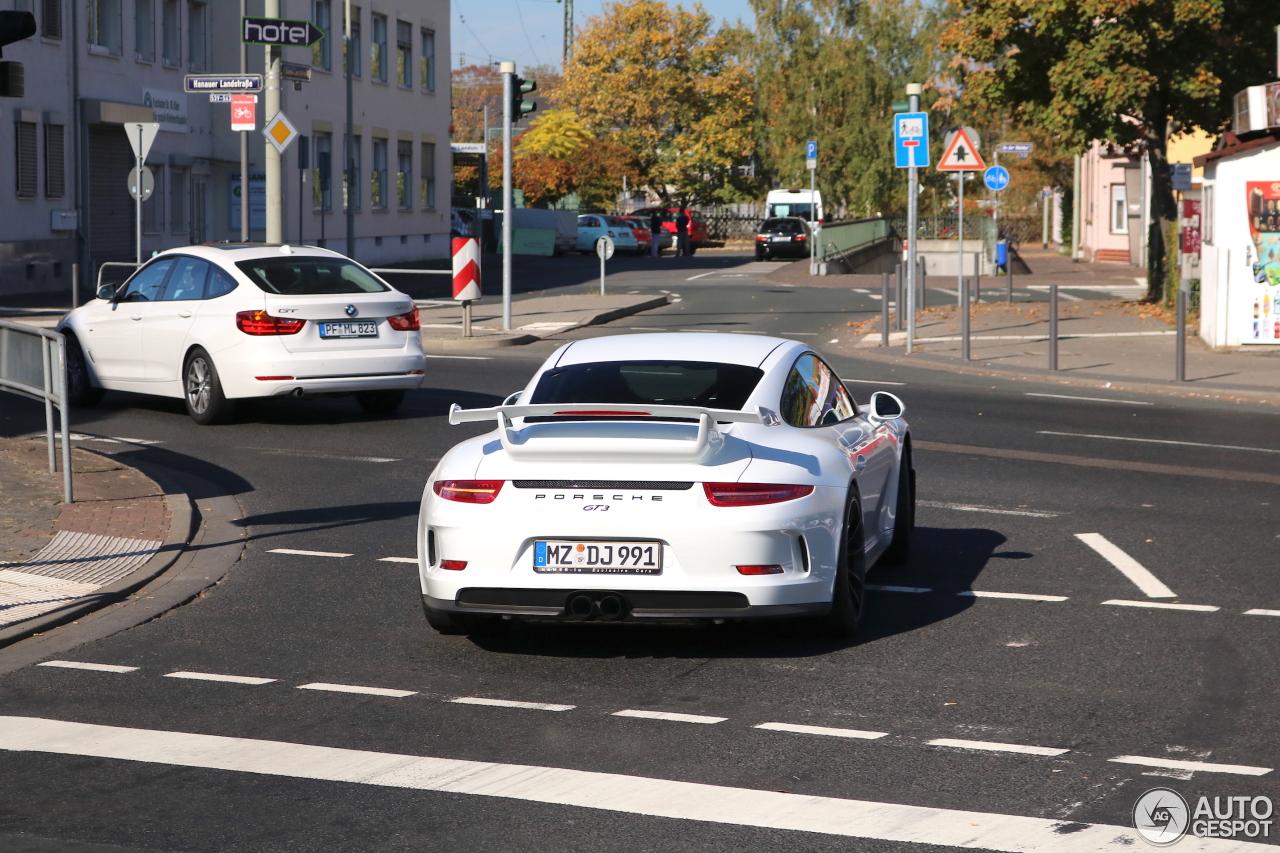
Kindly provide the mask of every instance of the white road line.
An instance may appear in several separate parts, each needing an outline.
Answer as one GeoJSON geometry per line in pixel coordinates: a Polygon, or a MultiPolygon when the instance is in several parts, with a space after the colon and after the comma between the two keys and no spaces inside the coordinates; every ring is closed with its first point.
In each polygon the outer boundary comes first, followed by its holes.
{"type": "Polygon", "coordinates": [[[164,677],[244,684],[249,685],[260,685],[274,682],[278,679],[230,675],[185,671],[167,673],[164,677]]]}
{"type": "Polygon", "coordinates": [[[385,557],[380,559],[377,561],[389,562],[418,564],[417,558],[401,557],[385,557]]]}
{"type": "Polygon", "coordinates": [[[336,558],[343,558],[353,556],[353,554],[336,552],[327,552],[293,549],[268,549],[268,553],[274,553],[294,555],[336,558]]]}
{"type": "Polygon", "coordinates": [[[885,585],[867,584],[866,589],[875,591],[879,591],[920,594],[934,592],[931,588],[914,587],[891,585],[885,585]]]}
{"type": "MultiPolygon", "coordinates": [[[[909,843],[1022,853],[1077,853],[1082,850],[1132,851],[1142,846],[1133,828],[1117,825],[1071,824],[1064,833],[1063,820],[845,799],[558,768],[449,759],[167,731],[125,728],[25,717],[0,717],[0,749],[102,758],[393,788],[491,797],[655,817],[909,843]]],[[[1229,840],[1185,838],[1179,846],[1187,851],[1274,853],[1274,846],[1229,840]]]]}
{"type": "Polygon", "coordinates": [[[308,683],[310,684],[299,685],[297,689],[360,694],[400,698],[415,695],[417,691],[411,691],[371,687],[326,683],[308,683]]]}
{"type": "Polygon", "coordinates": [[[261,449],[253,448],[246,449],[254,449],[265,455],[275,455],[292,456],[304,458],[330,459],[344,461],[354,461],[376,463],[385,463],[403,461],[397,458],[374,457],[368,456],[353,456],[337,455],[314,451],[268,448],[261,449]]]}
{"type": "Polygon", "coordinates": [[[1119,436],[1052,431],[1041,431],[1036,434],[1078,437],[1170,445],[1221,449],[1280,454],[1280,449],[1253,447],[1182,441],[1119,436]]]}
{"type": "Polygon", "coordinates": [[[719,274],[720,271],[714,271],[705,273],[686,278],[686,281],[691,281],[703,278],[705,277],[719,274]]]}
{"type": "Polygon", "coordinates": [[[785,331],[780,334],[794,335],[799,336],[816,336],[820,333],[812,333],[793,331],[785,331]]]}
{"type": "Polygon", "coordinates": [[[1169,769],[1188,770],[1203,772],[1229,773],[1242,775],[1259,776],[1272,772],[1272,768],[1210,763],[1127,755],[1109,759],[1108,762],[1131,764],[1169,769]]]}
{"type": "Polygon", "coordinates": [[[904,386],[908,383],[881,380],[861,379],[847,379],[842,381],[846,384],[854,383],[859,384],[885,385],[890,386],[904,386]]]}
{"type": "Polygon", "coordinates": [[[887,733],[828,727],[801,725],[777,722],[767,722],[753,726],[757,729],[847,738],[872,740],[885,737],[887,733]]]}
{"type": "Polygon", "coordinates": [[[577,706],[564,704],[540,703],[473,697],[459,697],[448,701],[459,704],[480,705],[497,707],[560,712],[572,710],[577,706]]]}
{"type": "MultiPolygon", "coordinates": [[[[77,433],[70,433],[70,439],[74,441],[91,441],[109,443],[131,444],[147,446],[165,443],[163,441],[139,439],[123,437],[108,437],[77,433]]],[[[57,435],[62,435],[59,431],[57,435]]]]}
{"type": "Polygon", "coordinates": [[[1150,598],[1176,598],[1176,594],[1148,570],[1131,557],[1100,534],[1094,533],[1075,534],[1078,539],[1095,551],[1122,573],[1150,598]]]}
{"type": "Polygon", "coordinates": [[[1204,612],[1215,612],[1221,609],[1217,606],[1185,604],[1145,601],[1113,600],[1102,601],[1102,605],[1108,605],[1157,609],[1163,609],[1204,612]]]}
{"type": "Polygon", "coordinates": [[[1024,392],[1025,396],[1041,397],[1061,399],[1090,401],[1134,405],[1150,406],[1155,404],[1150,402],[1091,397],[1055,394],[1036,392],[1024,392]]]}
{"type": "Polygon", "coordinates": [[[668,330],[667,327],[629,327],[628,326],[629,330],[648,331],[662,332],[668,330]]]}
{"type": "Polygon", "coordinates": [[[138,667],[68,661],[55,660],[40,663],[37,665],[42,666],[75,669],[119,673],[125,673],[137,671],[138,667]]]}
{"type": "Polygon", "coordinates": [[[1280,610],[1258,609],[1252,609],[1245,612],[1243,615],[1256,615],[1280,617],[1280,610]]]}
{"type": "Polygon", "coordinates": [[[972,597],[1028,600],[1050,602],[1059,602],[1068,600],[1067,596],[1062,596],[1016,593],[986,591],[978,590],[965,590],[955,594],[963,597],[972,597]]]}
{"type": "Polygon", "coordinates": [[[916,505],[929,507],[948,509],[960,511],[1043,518],[1050,518],[1057,517],[1059,513],[1054,513],[1020,510],[1008,510],[983,506],[918,500],[916,505]]]}
{"type": "Polygon", "coordinates": [[[659,720],[706,724],[713,724],[725,721],[728,718],[667,712],[640,710],[625,710],[612,713],[613,716],[630,717],[659,720]]]}
{"type": "Polygon", "coordinates": [[[1071,750],[1065,749],[1002,743],[941,738],[927,741],[927,745],[951,747],[965,749],[1005,752],[1044,756],[1058,756],[1066,753],[1071,750]]]}
{"type": "Polygon", "coordinates": [[[1066,292],[1060,288],[1058,292],[1058,299],[1065,301],[1082,301],[1082,297],[1075,296],[1066,292]]]}
{"type": "Polygon", "coordinates": [[[493,357],[464,356],[456,355],[445,355],[425,354],[424,358],[449,359],[472,360],[491,360],[493,357]]]}

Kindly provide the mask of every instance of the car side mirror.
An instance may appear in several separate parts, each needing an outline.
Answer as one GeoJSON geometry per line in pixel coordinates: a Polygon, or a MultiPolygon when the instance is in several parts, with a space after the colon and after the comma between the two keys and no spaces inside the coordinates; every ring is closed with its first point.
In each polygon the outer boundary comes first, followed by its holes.
{"type": "Polygon", "coordinates": [[[502,406],[508,406],[515,405],[521,397],[522,392],[515,392],[503,400],[502,406]]]}
{"type": "Polygon", "coordinates": [[[873,394],[869,400],[870,416],[873,420],[884,421],[891,420],[902,417],[905,412],[905,404],[897,397],[890,393],[881,391],[873,394]]]}
{"type": "Polygon", "coordinates": [[[114,298],[116,291],[115,285],[101,285],[97,291],[97,298],[100,299],[109,301],[114,298]]]}

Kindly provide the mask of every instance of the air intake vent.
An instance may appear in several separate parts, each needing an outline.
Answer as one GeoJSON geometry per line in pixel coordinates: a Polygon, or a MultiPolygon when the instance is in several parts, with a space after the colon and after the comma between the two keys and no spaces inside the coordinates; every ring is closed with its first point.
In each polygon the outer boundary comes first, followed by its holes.
{"type": "Polygon", "coordinates": [[[693,482],[648,481],[544,480],[513,480],[514,486],[519,489],[583,489],[659,491],[678,491],[689,490],[693,487],[693,482]]]}

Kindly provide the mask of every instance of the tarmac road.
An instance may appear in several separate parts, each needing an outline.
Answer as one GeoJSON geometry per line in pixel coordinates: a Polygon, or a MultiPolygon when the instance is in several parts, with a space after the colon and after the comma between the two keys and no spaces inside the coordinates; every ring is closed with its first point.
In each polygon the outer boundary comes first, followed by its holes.
{"type": "MultiPolygon", "coordinates": [[[[906,568],[873,572],[874,591],[862,635],[853,643],[817,642],[781,627],[522,626],[501,640],[436,636],[421,619],[415,565],[386,558],[413,558],[418,499],[436,458],[481,425],[446,426],[447,405],[489,406],[522,385],[558,341],[432,360],[438,369],[395,418],[370,420],[349,399],[257,403],[228,427],[197,428],[175,402],[111,393],[99,408],[76,413],[75,431],[161,442],[120,452],[198,474],[238,497],[249,546],[222,584],[161,618],[65,654],[65,661],[137,668],[123,672],[32,665],[0,677],[0,748],[0,773],[0,849],[109,851],[464,850],[489,851],[1111,849],[1141,792],[1163,785],[1187,796],[1279,796],[1280,575],[1280,454],[1275,415],[1261,407],[1065,389],[832,358],[860,403],[880,388],[904,398],[917,447],[920,505],[914,558],[906,568]],[[394,755],[448,759],[389,777],[394,755]],[[206,736],[336,748],[365,754],[247,745],[206,736]],[[258,683],[173,676],[181,672],[269,680],[258,683]],[[717,787],[657,789],[655,779],[717,787]],[[513,765],[581,772],[558,775],[512,770],[513,765]],[[374,688],[375,692],[339,692],[314,685],[374,688]]],[[[657,327],[790,335],[822,347],[841,310],[860,319],[879,306],[829,290],[779,287],[749,269],[688,281],[703,270],[669,268],[618,275],[620,287],[678,292],[680,302],[569,338],[657,327]]],[[[7,396],[1,429],[35,429],[38,408],[7,396]]]]}

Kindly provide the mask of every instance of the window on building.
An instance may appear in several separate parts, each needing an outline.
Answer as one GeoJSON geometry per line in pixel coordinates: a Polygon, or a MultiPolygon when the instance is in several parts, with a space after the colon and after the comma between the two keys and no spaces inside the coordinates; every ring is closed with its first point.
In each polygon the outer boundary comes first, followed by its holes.
{"type": "Polygon", "coordinates": [[[331,70],[331,52],[330,48],[332,21],[332,15],[331,0],[312,0],[312,22],[315,27],[323,32],[324,36],[313,44],[311,66],[325,70],[331,70]]]}
{"type": "Polygon", "coordinates": [[[387,79],[387,20],[385,16],[372,15],[371,49],[370,53],[371,61],[371,79],[385,83],[387,79]]]}
{"type": "Polygon", "coordinates": [[[170,187],[169,198],[170,203],[169,212],[169,224],[170,232],[174,234],[183,234],[188,233],[190,228],[189,217],[190,206],[188,180],[188,173],[186,169],[169,168],[170,187]]]}
{"type": "Polygon", "coordinates": [[[121,0],[89,0],[88,36],[91,52],[120,55],[122,47],[121,22],[121,0]]]}
{"type": "Polygon", "coordinates": [[[151,196],[142,203],[143,234],[159,234],[163,232],[164,226],[164,177],[165,171],[163,167],[151,166],[154,182],[154,190],[151,196]]]}
{"type": "Polygon", "coordinates": [[[397,147],[398,159],[397,182],[397,204],[400,209],[412,209],[412,141],[400,140],[397,147]]]}
{"type": "Polygon", "coordinates": [[[38,191],[37,125],[33,123],[19,121],[15,123],[16,128],[15,141],[16,161],[15,165],[16,185],[16,195],[20,198],[35,198],[38,191]]]}
{"type": "Polygon", "coordinates": [[[65,196],[66,187],[65,174],[65,126],[54,124],[45,124],[45,195],[49,198],[61,198],[65,196]]]}
{"type": "Polygon", "coordinates": [[[362,74],[362,57],[360,16],[360,7],[352,5],[351,10],[351,36],[349,48],[345,41],[345,7],[344,11],[344,41],[343,50],[344,64],[343,69],[346,74],[346,62],[350,59],[353,63],[351,71],[352,76],[359,78],[362,74]]]}
{"type": "Polygon", "coordinates": [[[314,132],[313,137],[312,200],[313,208],[325,211],[332,210],[331,165],[332,149],[332,133],[314,132]]]}
{"type": "Polygon", "coordinates": [[[166,66],[178,67],[181,62],[181,18],[179,0],[162,0],[162,51],[163,61],[166,66]]]}
{"type": "Polygon", "coordinates": [[[135,46],[136,58],[141,61],[150,62],[155,61],[155,27],[154,0],[135,0],[135,46]]]}
{"type": "Polygon", "coordinates": [[[190,70],[196,72],[208,70],[207,51],[207,4],[203,2],[190,2],[188,8],[188,51],[190,70]]]}
{"type": "Polygon", "coordinates": [[[422,204],[425,209],[434,210],[436,206],[435,199],[435,162],[436,158],[435,154],[436,144],[427,142],[422,144],[421,181],[421,190],[422,204]]]}
{"type": "Polygon", "coordinates": [[[373,166],[371,174],[371,207],[375,209],[384,210],[388,208],[389,201],[388,170],[388,143],[386,139],[374,139],[372,148],[373,166]]]}
{"type": "Polygon", "coordinates": [[[344,209],[361,210],[360,179],[360,160],[362,144],[361,135],[351,135],[352,145],[349,153],[346,148],[346,138],[344,133],[344,162],[347,166],[344,170],[343,193],[344,209]]]}
{"type": "Polygon", "coordinates": [[[1122,183],[1111,185],[1110,190],[1110,232],[1116,234],[1128,234],[1127,200],[1126,186],[1122,183]]]}
{"type": "Polygon", "coordinates": [[[429,92],[434,92],[436,87],[435,66],[435,31],[423,29],[421,33],[421,40],[422,44],[420,62],[421,67],[420,74],[420,84],[423,90],[429,92]]]}
{"type": "Polygon", "coordinates": [[[412,87],[412,67],[411,54],[412,26],[408,23],[401,21],[397,21],[396,31],[397,37],[396,70],[396,77],[398,85],[406,87],[412,87]]]}
{"type": "Polygon", "coordinates": [[[42,37],[50,39],[59,39],[63,37],[62,26],[62,0],[41,0],[41,20],[40,33],[42,37]]]}

